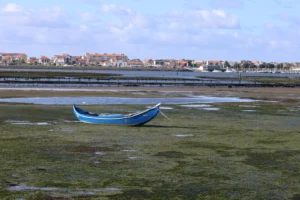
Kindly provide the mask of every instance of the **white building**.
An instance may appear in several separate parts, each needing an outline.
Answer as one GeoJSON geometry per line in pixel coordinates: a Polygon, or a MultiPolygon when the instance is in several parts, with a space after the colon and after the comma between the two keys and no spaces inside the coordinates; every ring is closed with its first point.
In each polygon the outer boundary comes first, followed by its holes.
{"type": "Polygon", "coordinates": [[[67,54],[63,54],[61,55],[55,55],[53,58],[53,64],[54,62],[57,66],[58,65],[73,64],[73,61],[72,56],[71,56],[67,54]]]}

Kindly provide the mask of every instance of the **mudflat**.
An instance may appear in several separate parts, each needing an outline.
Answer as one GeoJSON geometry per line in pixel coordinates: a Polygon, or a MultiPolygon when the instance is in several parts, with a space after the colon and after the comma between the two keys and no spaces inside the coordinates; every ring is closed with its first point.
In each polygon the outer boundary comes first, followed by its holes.
{"type": "Polygon", "coordinates": [[[267,87],[259,88],[231,88],[223,87],[225,88],[215,87],[91,87],[82,87],[78,88],[74,87],[56,87],[52,88],[40,87],[4,87],[0,89],[0,97],[28,97],[37,95],[40,96],[76,96],[78,95],[95,96],[111,95],[114,96],[122,96],[126,93],[129,95],[139,95],[135,92],[144,92],[149,95],[159,92],[168,92],[172,93],[185,92],[194,93],[200,95],[228,96],[229,95],[239,97],[262,98],[266,99],[269,98],[274,98],[278,99],[287,98],[297,98],[300,94],[300,88],[271,88],[267,87]]]}
{"type": "MultiPolygon", "coordinates": [[[[169,119],[160,114],[148,124],[136,127],[108,126],[79,123],[73,114],[71,105],[48,105],[13,103],[0,103],[0,199],[204,199],[208,200],[219,199],[280,199],[298,200],[300,196],[300,128],[299,120],[300,112],[300,90],[296,88],[160,88],[44,88],[11,89],[5,88],[0,90],[1,97],[82,96],[101,96],[160,97],[171,98],[189,95],[250,98],[260,101],[247,102],[207,103],[162,105],[161,110],[169,119]]],[[[97,112],[125,113],[143,109],[147,105],[82,105],[85,109],[97,112]]]]}

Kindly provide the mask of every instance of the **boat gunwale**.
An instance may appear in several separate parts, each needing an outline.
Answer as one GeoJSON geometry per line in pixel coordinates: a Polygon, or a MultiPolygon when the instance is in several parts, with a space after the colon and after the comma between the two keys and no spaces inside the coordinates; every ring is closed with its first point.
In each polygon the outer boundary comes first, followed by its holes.
{"type": "MultiPolygon", "coordinates": [[[[77,114],[80,116],[92,119],[107,120],[119,120],[131,118],[141,115],[142,115],[152,110],[157,109],[159,110],[159,106],[162,104],[159,103],[157,104],[153,107],[145,110],[138,113],[133,113],[126,115],[123,116],[125,117],[117,118],[103,118],[99,117],[100,114],[97,116],[86,115],[78,112],[76,108],[78,108],[74,103],[73,105],[73,109],[76,113],[77,114]],[[130,115],[132,116],[127,116],[130,115]],[[134,115],[131,115],[132,114],[134,115]]],[[[83,110],[84,111],[88,112],[89,111],[83,110]]]]}

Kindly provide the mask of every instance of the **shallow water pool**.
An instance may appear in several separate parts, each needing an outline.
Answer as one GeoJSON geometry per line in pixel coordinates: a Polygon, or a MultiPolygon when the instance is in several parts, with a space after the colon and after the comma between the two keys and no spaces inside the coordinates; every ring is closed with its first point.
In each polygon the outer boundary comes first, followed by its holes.
{"type": "Polygon", "coordinates": [[[253,102],[258,100],[247,99],[243,99],[234,97],[222,97],[200,96],[195,97],[175,98],[134,98],[112,97],[40,97],[18,98],[0,98],[0,102],[15,103],[43,104],[68,104],[91,104],[89,105],[96,104],[155,104],[159,103],[166,104],[177,104],[200,103],[211,103],[234,102],[253,102]]]}

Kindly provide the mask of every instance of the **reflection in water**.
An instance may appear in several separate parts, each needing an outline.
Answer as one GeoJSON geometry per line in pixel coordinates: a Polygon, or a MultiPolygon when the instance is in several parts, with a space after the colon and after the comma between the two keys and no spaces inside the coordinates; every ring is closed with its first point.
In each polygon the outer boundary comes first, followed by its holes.
{"type": "Polygon", "coordinates": [[[195,135],[191,134],[178,134],[174,136],[178,137],[193,137],[195,135]]]}
{"type": "Polygon", "coordinates": [[[47,122],[36,122],[22,121],[8,120],[5,122],[10,123],[16,125],[34,125],[41,126],[52,125],[51,123],[47,122]]]}
{"type": "Polygon", "coordinates": [[[103,188],[88,189],[74,188],[75,189],[70,188],[66,188],[50,187],[38,187],[23,185],[18,185],[16,186],[11,186],[7,188],[7,190],[12,191],[23,191],[27,190],[34,191],[49,191],[70,192],[73,194],[83,194],[94,195],[97,193],[101,192],[118,191],[122,189],[117,187],[103,188]]]}
{"type": "Polygon", "coordinates": [[[187,105],[180,105],[183,107],[196,108],[211,107],[211,105],[205,104],[189,104],[187,105]]]}
{"type": "Polygon", "coordinates": [[[200,96],[195,97],[183,98],[134,98],[112,97],[45,97],[23,98],[0,98],[0,102],[19,103],[45,104],[84,104],[99,104],[155,104],[159,103],[166,104],[177,104],[200,103],[211,103],[234,102],[253,102],[256,100],[248,99],[243,99],[231,97],[218,97],[200,96]]]}

